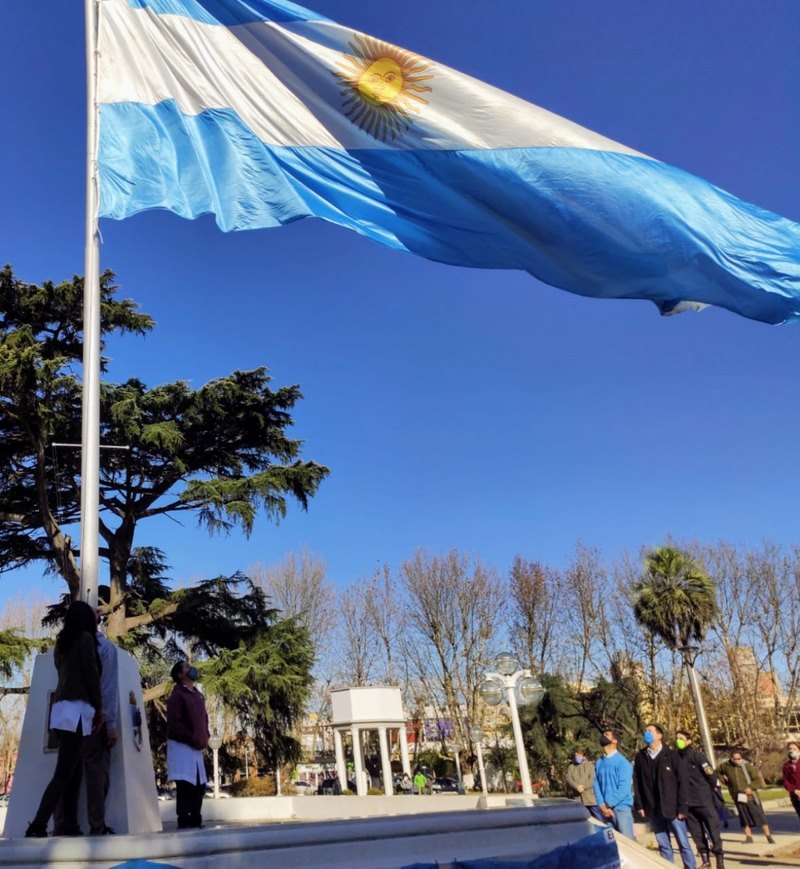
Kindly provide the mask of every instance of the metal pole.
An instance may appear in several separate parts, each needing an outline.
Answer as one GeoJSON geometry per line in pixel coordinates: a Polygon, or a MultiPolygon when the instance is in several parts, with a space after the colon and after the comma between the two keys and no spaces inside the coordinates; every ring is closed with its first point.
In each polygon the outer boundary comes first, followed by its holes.
{"type": "Polygon", "coordinates": [[[213,765],[214,787],[214,798],[218,800],[219,798],[219,768],[218,757],[219,749],[215,748],[213,751],[213,765]]]}
{"type": "Polygon", "coordinates": [[[690,685],[693,696],[700,734],[706,756],[713,769],[717,767],[714,749],[700,688],[699,681],[693,663],[688,660],[685,660],[688,672],[690,685]]]}
{"type": "Polygon", "coordinates": [[[481,744],[476,742],[477,758],[480,778],[481,780],[481,789],[484,796],[488,796],[486,777],[481,744]]]}
{"type": "Polygon", "coordinates": [[[532,797],[533,793],[525,749],[514,688],[517,680],[513,677],[507,677],[505,682],[508,702],[510,708],[518,763],[522,784],[523,793],[532,797]]]}
{"type": "Polygon", "coordinates": [[[101,318],[99,268],[99,241],[98,222],[99,200],[97,161],[98,133],[97,92],[97,44],[98,0],[85,0],[86,65],[87,69],[87,126],[84,289],[82,420],[80,566],[81,571],[80,598],[96,608],[99,570],[99,477],[100,405],[100,356],[101,318]]]}

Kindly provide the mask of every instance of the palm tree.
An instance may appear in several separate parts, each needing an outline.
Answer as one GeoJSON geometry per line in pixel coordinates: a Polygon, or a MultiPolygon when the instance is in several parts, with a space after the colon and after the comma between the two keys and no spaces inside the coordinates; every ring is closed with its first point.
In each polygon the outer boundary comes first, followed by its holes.
{"type": "Polygon", "coordinates": [[[644,557],[644,574],[633,586],[632,595],[633,611],[639,625],[664,641],[669,649],[681,652],[687,668],[703,743],[710,762],[715,765],[714,753],[694,664],[699,646],[717,615],[716,584],[699,563],[688,554],[673,546],[665,546],[653,550],[644,557]]]}

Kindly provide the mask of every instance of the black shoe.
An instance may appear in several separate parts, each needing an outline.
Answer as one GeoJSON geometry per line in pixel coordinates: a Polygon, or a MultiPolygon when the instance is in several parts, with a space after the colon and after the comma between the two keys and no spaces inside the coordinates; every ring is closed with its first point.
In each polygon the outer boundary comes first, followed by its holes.
{"type": "Polygon", "coordinates": [[[752,836],[746,836],[744,842],[747,844],[753,843],[753,841],[754,841],[752,836]]]}
{"type": "Polygon", "coordinates": [[[773,844],[775,844],[775,840],[774,839],[771,835],[767,835],[767,839],[768,843],[773,844]]]}
{"type": "Polygon", "coordinates": [[[30,823],[25,833],[25,837],[32,838],[47,838],[48,834],[46,828],[35,827],[33,823],[30,823]]]}

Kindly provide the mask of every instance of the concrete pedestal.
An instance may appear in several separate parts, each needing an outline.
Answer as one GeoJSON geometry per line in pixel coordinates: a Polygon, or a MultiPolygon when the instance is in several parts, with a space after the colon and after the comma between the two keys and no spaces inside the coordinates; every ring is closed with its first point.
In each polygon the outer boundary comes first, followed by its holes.
{"type": "MultiPolygon", "coordinates": [[[[118,833],[144,833],[162,830],[139,672],[135,659],[128,653],[117,650],[120,706],[118,713],[118,742],[111,752],[110,788],[106,804],[106,823],[118,833]]],[[[48,730],[50,701],[57,684],[57,677],[52,652],[36,656],[10,801],[3,831],[4,838],[15,838],[23,836],[38,807],[42,794],[54,771],[57,751],[48,747],[48,730]]],[[[84,832],[88,832],[85,791],[82,786],[78,820],[84,832]]]]}

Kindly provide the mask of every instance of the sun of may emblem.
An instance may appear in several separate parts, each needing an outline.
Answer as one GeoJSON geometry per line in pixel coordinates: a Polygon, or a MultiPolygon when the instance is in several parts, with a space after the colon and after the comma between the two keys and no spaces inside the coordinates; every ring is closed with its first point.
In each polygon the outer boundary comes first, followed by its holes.
{"type": "Polygon", "coordinates": [[[340,71],[333,74],[342,82],[343,110],[349,119],[368,134],[381,141],[392,140],[405,133],[413,119],[413,114],[429,101],[420,95],[433,89],[420,83],[434,78],[431,74],[426,74],[431,67],[430,62],[385,42],[357,34],[349,45],[354,53],[345,55],[338,65],[340,71]]]}

